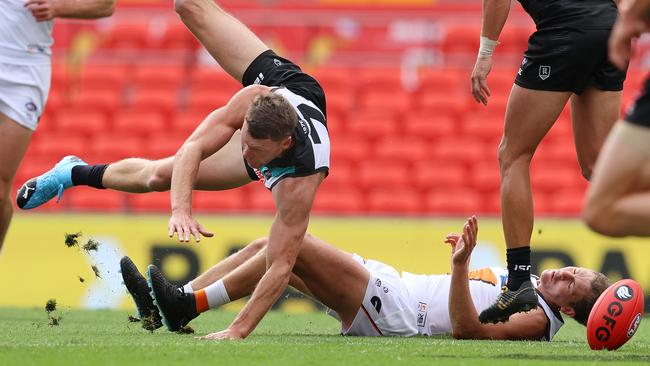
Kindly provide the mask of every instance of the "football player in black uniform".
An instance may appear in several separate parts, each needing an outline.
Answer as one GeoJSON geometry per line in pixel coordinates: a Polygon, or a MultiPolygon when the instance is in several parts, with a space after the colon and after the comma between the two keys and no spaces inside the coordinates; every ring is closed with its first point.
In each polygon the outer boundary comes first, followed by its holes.
{"type": "MultiPolygon", "coordinates": [[[[479,317],[483,323],[506,321],[513,313],[530,310],[538,305],[535,291],[530,281],[530,242],[534,219],[533,200],[529,172],[530,162],[538,145],[553,125],[569,100],[571,104],[571,116],[578,159],[584,178],[590,179],[596,159],[606,137],[618,116],[625,72],[613,66],[607,59],[607,42],[618,13],[616,2],[609,0],[519,0],[536,24],[538,30],[530,36],[527,49],[510,94],[506,111],[504,133],[498,151],[501,176],[501,201],[503,225],[507,249],[506,255],[509,272],[508,284],[493,306],[482,312],[479,317]]],[[[509,12],[510,0],[484,0],[481,45],[471,79],[473,97],[487,106],[490,93],[487,81],[492,65],[492,55],[509,12]]]]}

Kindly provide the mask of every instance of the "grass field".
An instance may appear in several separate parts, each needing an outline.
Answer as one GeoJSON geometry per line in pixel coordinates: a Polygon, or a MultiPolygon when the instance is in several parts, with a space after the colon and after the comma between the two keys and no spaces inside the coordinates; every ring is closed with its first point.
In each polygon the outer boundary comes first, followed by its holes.
{"type": "MultiPolygon", "coordinates": [[[[272,313],[267,316],[254,334],[244,341],[222,342],[198,340],[194,336],[170,333],[161,329],[152,334],[142,329],[139,324],[126,321],[129,313],[121,311],[98,311],[64,310],[59,312],[63,317],[60,326],[49,327],[45,310],[25,309],[0,309],[0,365],[202,365],[355,365],[473,365],[593,365],[603,362],[626,365],[650,365],[650,329],[649,318],[643,321],[635,338],[616,352],[588,350],[583,327],[570,320],[553,342],[456,341],[448,337],[418,337],[409,339],[344,337],[337,335],[338,324],[325,314],[311,314],[289,315],[282,313],[272,313]]],[[[232,313],[213,311],[202,315],[191,324],[198,335],[223,329],[234,318],[232,313]]]]}

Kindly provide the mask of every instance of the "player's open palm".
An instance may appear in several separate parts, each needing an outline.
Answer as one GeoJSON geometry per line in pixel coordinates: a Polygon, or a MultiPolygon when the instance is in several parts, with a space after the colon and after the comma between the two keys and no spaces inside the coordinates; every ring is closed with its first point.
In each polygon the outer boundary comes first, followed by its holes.
{"type": "Polygon", "coordinates": [[[487,82],[487,78],[492,68],[492,57],[479,57],[477,60],[471,75],[471,89],[473,97],[478,102],[487,105],[490,92],[487,82]]]}
{"type": "Polygon", "coordinates": [[[211,333],[201,337],[197,337],[198,339],[213,340],[236,340],[245,338],[241,335],[228,329],[219,332],[211,333]]]}
{"type": "Polygon", "coordinates": [[[468,219],[464,226],[462,235],[456,234],[449,234],[444,242],[452,245],[452,265],[468,265],[471,258],[471,254],[475,246],[477,241],[478,225],[476,217],[474,216],[468,219]]]}
{"type": "Polygon", "coordinates": [[[194,236],[196,242],[200,242],[201,236],[212,237],[214,234],[208,231],[196,220],[192,217],[190,213],[182,211],[174,211],[169,220],[169,236],[173,237],[176,233],[180,242],[189,242],[191,237],[194,236]]]}

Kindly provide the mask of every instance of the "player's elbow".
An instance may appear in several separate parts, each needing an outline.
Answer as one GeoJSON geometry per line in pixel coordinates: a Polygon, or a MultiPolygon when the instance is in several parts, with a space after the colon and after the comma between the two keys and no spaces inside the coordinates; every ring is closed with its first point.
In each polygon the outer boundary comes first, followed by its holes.
{"type": "Polygon", "coordinates": [[[177,14],[182,18],[191,17],[200,14],[200,7],[196,0],[174,0],[174,8],[177,14]]]}
{"type": "Polygon", "coordinates": [[[103,14],[100,16],[104,17],[108,17],[113,15],[115,10],[116,5],[116,1],[114,0],[105,0],[105,4],[103,14]]]}

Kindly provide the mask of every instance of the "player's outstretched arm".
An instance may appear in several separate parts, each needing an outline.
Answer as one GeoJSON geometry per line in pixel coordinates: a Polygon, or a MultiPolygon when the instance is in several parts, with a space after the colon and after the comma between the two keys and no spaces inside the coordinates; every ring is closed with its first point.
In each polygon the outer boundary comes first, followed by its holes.
{"type": "Polygon", "coordinates": [[[205,336],[210,339],[239,339],[247,337],[254,329],[282,293],[286,288],[291,277],[291,273],[301,246],[308,225],[310,212],[317,189],[323,178],[323,172],[305,177],[287,178],[279,182],[273,190],[273,194],[277,209],[276,215],[270,231],[269,240],[267,247],[267,270],[255,289],[249,301],[232,323],[226,330],[205,336]]]}
{"type": "Polygon", "coordinates": [[[452,336],[457,339],[498,339],[519,340],[523,339],[538,340],[545,334],[546,326],[548,321],[543,311],[538,309],[527,313],[514,314],[507,323],[493,324],[483,324],[478,321],[478,314],[470,293],[468,270],[471,254],[476,244],[478,229],[476,217],[469,218],[464,226],[462,235],[454,234],[448,235],[445,242],[452,246],[452,269],[449,299],[449,309],[452,328],[452,336]]]}
{"type": "Polygon", "coordinates": [[[612,63],[620,69],[626,69],[632,53],[632,40],[648,30],[650,25],[650,0],[635,0],[626,3],[620,7],[621,14],[617,20],[610,36],[609,43],[609,58],[612,63]]]}
{"type": "Polygon", "coordinates": [[[503,28],[508,16],[510,7],[510,0],[483,0],[483,4],[482,25],[480,47],[475,65],[471,77],[471,89],[474,99],[478,102],[487,105],[490,92],[487,83],[487,77],[491,70],[492,64],[492,54],[498,42],[499,36],[503,28]]]}
{"type": "MultiPolygon", "coordinates": [[[[180,242],[188,242],[192,235],[198,243],[201,235],[212,237],[212,233],[208,232],[192,218],[191,212],[192,192],[201,161],[220,150],[232,137],[236,130],[241,129],[244,122],[245,115],[252,101],[257,95],[268,92],[270,88],[264,86],[254,85],[243,89],[233,96],[227,105],[211,113],[196,129],[181,147],[175,156],[173,166],[171,184],[171,205],[172,213],[169,223],[169,234],[171,238],[177,232],[180,242]]],[[[232,157],[241,159],[241,155],[232,157]]]]}
{"type": "Polygon", "coordinates": [[[111,16],[115,8],[116,0],[27,0],[24,5],[32,14],[37,21],[46,21],[51,20],[56,17],[67,18],[93,19],[111,16]]]}

